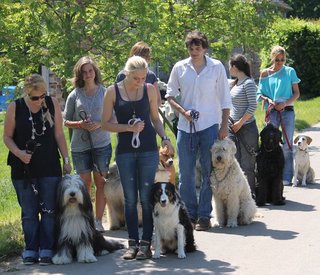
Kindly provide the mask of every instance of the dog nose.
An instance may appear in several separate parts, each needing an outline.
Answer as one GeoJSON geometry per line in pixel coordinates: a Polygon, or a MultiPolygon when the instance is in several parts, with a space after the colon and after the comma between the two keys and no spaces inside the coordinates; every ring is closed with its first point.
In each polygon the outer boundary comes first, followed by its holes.
{"type": "Polygon", "coordinates": [[[162,205],[163,204],[166,203],[166,200],[161,200],[162,205]]]}
{"type": "Polygon", "coordinates": [[[298,144],[299,145],[302,143],[299,141],[298,144]]]}
{"type": "Polygon", "coordinates": [[[75,192],[70,192],[70,196],[73,197],[75,196],[75,192]]]}
{"type": "Polygon", "coordinates": [[[217,159],[218,161],[222,161],[220,160],[222,159],[221,156],[217,156],[216,160],[217,159]]]}
{"type": "Polygon", "coordinates": [[[170,160],[169,163],[171,166],[173,164],[173,160],[170,160]]]}

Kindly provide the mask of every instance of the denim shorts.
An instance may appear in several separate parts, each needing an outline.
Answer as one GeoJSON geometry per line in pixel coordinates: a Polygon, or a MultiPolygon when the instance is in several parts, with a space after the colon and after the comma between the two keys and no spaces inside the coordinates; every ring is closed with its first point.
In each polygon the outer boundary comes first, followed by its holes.
{"type": "Polygon", "coordinates": [[[98,172],[97,168],[102,172],[107,172],[108,170],[112,154],[112,148],[111,144],[107,145],[107,146],[99,148],[94,148],[93,154],[90,149],[82,152],[72,152],[71,151],[74,168],[77,174],[87,173],[93,171],[94,171],[98,172]],[[95,163],[97,167],[95,167],[93,160],[93,156],[94,158],[96,163],[95,163]]]}

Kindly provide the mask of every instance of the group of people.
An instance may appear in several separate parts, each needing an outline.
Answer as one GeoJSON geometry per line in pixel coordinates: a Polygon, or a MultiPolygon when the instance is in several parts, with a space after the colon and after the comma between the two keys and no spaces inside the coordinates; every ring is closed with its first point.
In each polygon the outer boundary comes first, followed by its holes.
{"type": "MultiPolygon", "coordinates": [[[[174,149],[166,134],[158,113],[161,100],[156,76],[148,67],[152,50],[145,42],[138,42],[133,47],[123,70],[119,74],[115,83],[107,88],[103,86],[100,71],[94,60],[87,56],[80,58],[74,67],[73,90],[68,96],[63,117],[57,100],[47,95],[47,87],[43,78],[36,74],[26,78],[24,88],[25,96],[10,103],[7,110],[4,129],[4,142],[9,150],[8,163],[11,167],[11,176],[22,211],[22,224],[25,241],[25,248],[22,255],[24,264],[39,263],[43,265],[50,264],[54,247],[54,208],[57,186],[63,174],[71,172],[67,146],[63,131],[63,124],[72,130],[70,147],[74,169],[84,181],[90,194],[92,187],[92,179],[96,187],[95,224],[97,230],[104,230],[102,223],[105,201],[103,189],[112,153],[110,132],[116,132],[118,140],[115,155],[125,199],[125,216],[128,232],[128,247],[122,258],[142,260],[152,257],[150,247],[153,231],[152,207],[150,194],[159,160],[156,134],[161,137],[161,146],[167,146],[171,153],[174,149]],[[142,237],[139,236],[137,206],[138,196],[142,207],[142,237]],[[60,164],[60,155],[63,159],[63,170],[60,164]]],[[[258,91],[250,73],[249,63],[243,55],[233,56],[229,62],[229,71],[234,80],[229,84],[224,66],[221,62],[206,55],[209,45],[207,37],[199,31],[192,31],[186,36],[185,45],[190,57],[176,63],[171,72],[167,87],[166,98],[179,115],[177,139],[177,151],[179,159],[179,190],[195,229],[201,231],[209,229],[212,209],[212,193],[209,179],[212,167],[210,149],[216,139],[223,139],[230,135],[237,145],[237,158],[248,180],[253,196],[255,184],[255,153],[258,148],[258,130],[254,115],[257,105],[257,99],[261,99],[266,103],[270,122],[285,129],[287,138],[283,147],[287,161],[283,177],[284,183],[291,182],[293,161],[291,148],[294,128],[294,112],[293,103],[299,96],[298,79],[293,68],[284,65],[287,52],[277,45],[271,52],[272,65],[261,73],[258,91]],[[197,157],[200,161],[202,178],[199,199],[196,192],[195,171],[197,157]]]]}

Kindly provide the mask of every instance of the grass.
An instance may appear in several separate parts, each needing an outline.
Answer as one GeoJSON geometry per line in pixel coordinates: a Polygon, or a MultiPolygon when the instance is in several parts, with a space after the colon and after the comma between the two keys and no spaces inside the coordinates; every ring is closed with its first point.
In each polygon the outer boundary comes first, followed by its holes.
{"type": "MultiPolygon", "coordinates": [[[[10,171],[9,166],[6,165],[8,151],[3,142],[0,142],[0,162],[2,165],[2,169],[0,169],[0,194],[1,192],[0,201],[0,262],[6,257],[19,254],[23,248],[23,239],[20,218],[20,210],[14,189],[10,179],[10,171]]],[[[296,115],[296,131],[298,131],[311,126],[320,121],[320,114],[317,106],[320,106],[320,97],[318,97],[313,99],[304,101],[302,100],[297,101],[295,105],[296,115]]],[[[259,130],[260,132],[264,126],[264,113],[259,106],[256,112],[256,118],[259,130]]],[[[174,135],[167,127],[166,131],[174,146],[177,142],[174,135]]],[[[0,136],[3,137],[3,125],[4,113],[0,113],[0,136]]],[[[114,159],[114,154],[116,143],[116,135],[112,134],[113,155],[112,162],[114,159]]],[[[65,127],[65,134],[69,146],[69,136],[68,131],[65,127]]],[[[157,144],[160,144],[159,139],[157,144]]],[[[177,164],[177,157],[175,161],[177,164]]]]}

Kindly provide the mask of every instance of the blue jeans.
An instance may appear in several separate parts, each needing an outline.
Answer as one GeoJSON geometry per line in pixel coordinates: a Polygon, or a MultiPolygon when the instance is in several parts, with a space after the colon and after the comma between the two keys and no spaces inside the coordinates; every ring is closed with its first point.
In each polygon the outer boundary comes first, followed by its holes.
{"type": "Polygon", "coordinates": [[[91,173],[89,172],[94,171],[98,172],[97,168],[102,172],[107,172],[112,154],[112,147],[110,143],[109,145],[99,148],[94,148],[94,155],[97,167],[94,166],[91,150],[88,150],[80,152],[71,152],[74,166],[74,168],[78,174],[87,173],[91,173]]]}
{"type": "Polygon", "coordinates": [[[293,140],[295,125],[295,112],[293,111],[284,111],[280,113],[272,109],[270,113],[270,123],[272,123],[275,127],[279,128],[281,125],[280,115],[281,115],[282,121],[283,124],[285,129],[284,128],[283,130],[281,126],[282,134],[282,138],[284,143],[282,148],[283,150],[285,160],[285,164],[283,172],[283,180],[287,180],[290,184],[293,176],[293,140]],[[291,147],[291,150],[289,147],[284,132],[286,132],[287,137],[291,147]]]}
{"type": "Polygon", "coordinates": [[[61,177],[45,177],[31,179],[38,193],[37,196],[32,188],[31,184],[23,180],[12,180],[16,191],[18,201],[21,208],[21,215],[25,244],[25,248],[22,254],[23,258],[30,257],[38,258],[39,257],[53,257],[53,249],[55,238],[55,216],[54,211],[56,200],[57,189],[58,185],[61,180],[61,177]]]}
{"type": "Polygon", "coordinates": [[[137,210],[138,194],[139,193],[140,200],[142,208],[142,219],[143,233],[141,239],[150,242],[152,238],[153,231],[152,204],[151,191],[159,161],[159,155],[157,150],[155,151],[151,151],[139,153],[125,153],[116,155],[116,162],[118,166],[121,182],[123,187],[125,202],[125,216],[129,238],[134,240],[138,243],[140,239],[138,229],[138,214],[137,210]]]}
{"type": "Polygon", "coordinates": [[[190,218],[197,220],[197,218],[211,218],[212,206],[211,202],[212,200],[212,192],[210,184],[210,176],[212,168],[211,161],[211,152],[210,150],[214,142],[217,138],[219,128],[218,127],[218,123],[206,129],[192,134],[179,130],[178,129],[177,142],[177,151],[179,158],[179,188],[182,200],[185,202],[190,218]],[[197,198],[195,180],[195,171],[197,154],[200,156],[201,174],[201,186],[199,198],[199,204],[197,198]],[[190,143],[190,137],[192,139],[193,147],[190,143]]]}

